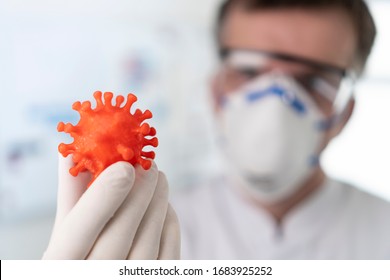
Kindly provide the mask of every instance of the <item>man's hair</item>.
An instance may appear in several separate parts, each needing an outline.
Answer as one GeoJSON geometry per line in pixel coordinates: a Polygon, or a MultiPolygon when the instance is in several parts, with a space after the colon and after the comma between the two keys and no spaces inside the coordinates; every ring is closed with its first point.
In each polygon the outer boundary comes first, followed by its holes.
{"type": "Polygon", "coordinates": [[[217,43],[218,47],[221,47],[220,37],[222,26],[227,16],[232,9],[237,7],[245,10],[249,12],[270,9],[299,8],[317,9],[338,8],[344,11],[350,16],[357,35],[357,51],[354,65],[360,73],[363,70],[375,40],[376,34],[376,27],[372,16],[364,0],[227,0],[223,2],[218,11],[217,17],[216,32],[217,43]]]}

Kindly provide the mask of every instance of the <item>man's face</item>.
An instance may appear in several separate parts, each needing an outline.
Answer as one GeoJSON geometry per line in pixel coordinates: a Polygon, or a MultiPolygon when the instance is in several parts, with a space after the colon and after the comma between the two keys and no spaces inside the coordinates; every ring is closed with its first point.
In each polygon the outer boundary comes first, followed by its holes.
{"type": "MultiPolygon", "coordinates": [[[[221,30],[220,42],[221,48],[236,49],[246,49],[285,54],[306,59],[323,64],[334,66],[343,69],[347,69],[352,67],[356,52],[357,42],[354,28],[350,19],[344,11],[337,9],[272,9],[261,11],[248,11],[238,7],[232,9],[230,13],[228,14],[221,30]]],[[[329,114],[329,106],[320,100],[316,103],[325,114],[329,114]]],[[[329,133],[324,145],[336,134],[341,130],[346,121],[338,127],[336,132],[329,133]]],[[[218,95],[228,94],[228,91],[221,90],[221,86],[216,82],[215,87],[219,91],[218,95]]]]}
{"type": "Polygon", "coordinates": [[[221,38],[221,46],[231,48],[244,48],[290,54],[341,67],[342,68],[347,68],[352,65],[353,60],[356,48],[356,38],[352,22],[344,12],[336,9],[320,10],[294,9],[269,10],[257,12],[249,12],[236,7],[228,16],[222,29],[221,38]]]}

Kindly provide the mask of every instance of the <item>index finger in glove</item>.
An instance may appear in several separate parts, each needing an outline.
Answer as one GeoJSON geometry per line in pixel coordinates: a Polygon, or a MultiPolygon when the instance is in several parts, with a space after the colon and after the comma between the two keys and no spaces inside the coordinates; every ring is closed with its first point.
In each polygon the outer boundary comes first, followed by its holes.
{"type": "Polygon", "coordinates": [[[76,177],[72,176],[69,172],[69,170],[74,164],[70,155],[65,158],[60,154],[58,154],[58,184],[57,203],[56,224],[60,223],[75,205],[85,191],[89,182],[91,179],[91,175],[86,172],[81,173],[76,177]]]}

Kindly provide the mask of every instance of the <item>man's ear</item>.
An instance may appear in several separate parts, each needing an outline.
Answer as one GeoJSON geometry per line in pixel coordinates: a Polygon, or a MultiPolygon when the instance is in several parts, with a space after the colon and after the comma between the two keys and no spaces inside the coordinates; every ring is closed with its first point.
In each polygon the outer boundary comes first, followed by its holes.
{"type": "Polygon", "coordinates": [[[332,134],[332,138],[335,137],[340,134],[350,119],[354,111],[355,105],[355,99],[353,96],[348,103],[342,115],[342,119],[340,121],[338,125],[336,125],[332,134]]]}
{"type": "Polygon", "coordinates": [[[329,130],[326,132],[324,140],[321,147],[321,151],[325,150],[328,145],[331,141],[334,138],[339,135],[346,125],[350,119],[353,113],[355,105],[355,99],[352,97],[350,101],[349,101],[339,122],[329,130]]]}

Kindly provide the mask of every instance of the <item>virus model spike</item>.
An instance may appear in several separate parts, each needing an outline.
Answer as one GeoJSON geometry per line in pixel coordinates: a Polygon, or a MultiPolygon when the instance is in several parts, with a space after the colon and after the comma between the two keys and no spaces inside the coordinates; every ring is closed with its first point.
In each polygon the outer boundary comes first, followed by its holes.
{"type": "Polygon", "coordinates": [[[125,106],[122,106],[125,100],[124,96],[118,95],[115,99],[115,106],[112,102],[114,95],[110,92],[106,92],[96,91],[93,96],[96,101],[96,108],[92,109],[90,101],[79,102],[78,101],[73,104],[72,108],[80,114],[80,119],[77,125],[67,124],[60,122],[57,128],[59,132],[69,133],[74,139],[73,143],[67,144],[61,143],[58,148],[59,152],[65,157],[71,154],[74,165],[69,171],[73,176],[77,176],[81,172],[88,171],[92,173],[93,177],[92,181],[106,168],[110,165],[118,161],[126,161],[134,165],[139,164],[146,170],[150,168],[155,155],[153,151],[143,151],[144,146],[150,146],[157,147],[156,129],[143,121],[152,117],[152,113],[147,109],[143,114],[141,110],[137,109],[134,114],[131,114],[130,109],[137,99],[136,95],[128,94],[125,106]]]}

